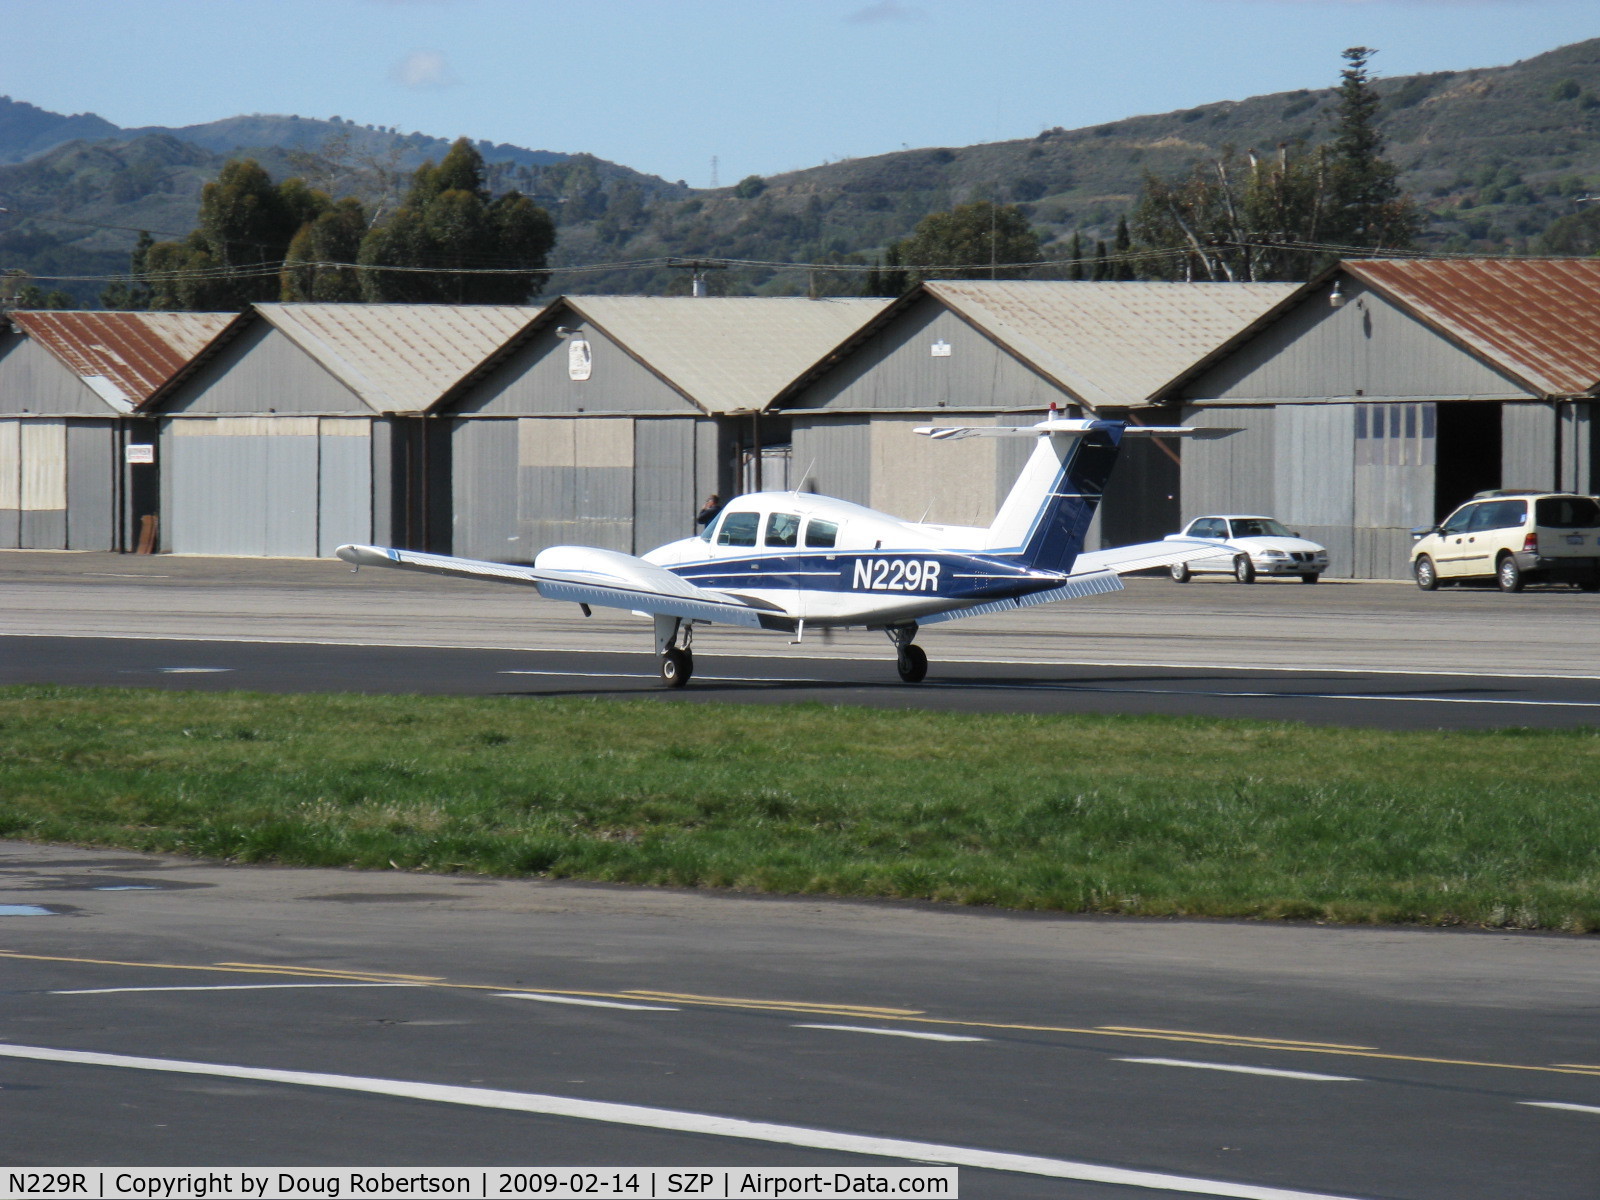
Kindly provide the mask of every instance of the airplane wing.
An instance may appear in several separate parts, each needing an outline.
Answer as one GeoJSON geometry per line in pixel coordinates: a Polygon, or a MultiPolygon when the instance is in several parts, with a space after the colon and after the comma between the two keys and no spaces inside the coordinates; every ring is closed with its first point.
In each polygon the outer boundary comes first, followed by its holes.
{"type": "Polygon", "coordinates": [[[1006,612],[1047,603],[1122,590],[1124,586],[1117,574],[1111,571],[1095,571],[1069,577],[1067,583],[1059,587],[1018,597],[991,601],[964,608],[952,609],[917,618],[917,625],[924,626],[970,617],[1006,612]]]}
{"type": "Polygon", "coordinates": [[[792,629],[795,621],[786,614],[763,610],[733,596],[697,586],[662,568],[630,555],[599,549],[585,549],[569,568],[555,569],[499,563],[375,546],[343,545],[336,552],[339,558],[357,567],[374,566],[531,586],[548,599],[755,628],[792,629]]]}
{"type": "Polygon", "coordinates": [[[1228,547],[1220,542],[1195,539],[1184,539],[1142,543],[1079,554],[1073,564],[1072,579],[1085,572],[1111,571],[1118,575],[1168,566],[1229,553],[1228,547]]]}

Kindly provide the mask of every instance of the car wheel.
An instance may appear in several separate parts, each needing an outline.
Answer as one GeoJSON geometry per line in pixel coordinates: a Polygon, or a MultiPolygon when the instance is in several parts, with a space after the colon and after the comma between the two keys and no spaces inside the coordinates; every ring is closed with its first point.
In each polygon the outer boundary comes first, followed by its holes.
{"type": "Polygon", "coordinates": [[[1171,565],[1169,572],[1172,580],[1178,583],[1186,583],[1191,581],[1192,573],[1187,563],[1176,563],[1171,565]]]}
{"type": "Polygon", "coordinates": [[[1317,584],[1320,578],[1319,574],[1312,573],[1310,574],[1304,574],[1300,576],[1300,581],[1304,584],[1317,584]]]}
{"type": "Polygon", "coordinates": [[[1523,573],[1513,557],[1508,554],[1501,558],[1496,571],[1496,580],[1499,587],[1503,592],[1512,593],[1523,591],[1525,581],[1523,573]]]}
{"type": "Polygon", "coordinates": [[[1439,579],[1435,565],[1428,555],[1421,555],[1415,561],[1413,565],[1414,578],[1419,588],[1425,591],[1432,591],[1437,589],[1439,585],[1439,579]]]}
{"type": "Polygon", "coordinates": [[[1241,555],[1235,558],[1233,573],[1236,581],[1242,584],[1252,584],[1256,578],[1256,571],[1249,557],[1245,555],[1241,555]]]}

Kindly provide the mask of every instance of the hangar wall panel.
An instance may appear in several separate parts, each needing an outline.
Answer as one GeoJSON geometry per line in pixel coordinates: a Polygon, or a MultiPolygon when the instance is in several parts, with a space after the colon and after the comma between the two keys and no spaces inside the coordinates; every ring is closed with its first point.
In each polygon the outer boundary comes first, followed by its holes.
{"type": "Polygon", "coordinates": [[[1595,405],[1587,402],[1569,402],[1561,404],[1559,415],[1560,456],[1558,488],[1564,490],[1585,494],[1594,494],[1597,479],[1594,472],[1595,405]]]}
{"type": "Polygon", "coordinates": [[[1360,404],[1355,406],[1355,445],[1354,561],[1350,570],[1357,578],[1406,578],[1409,574],[1410,528],[1429,521],[1434,507],[1437,453],[1437,410],[1434,404],[1360,404]]]}
{"type": "Polygon", "coordinates": [[[551,545],[566,544],[592,546],[632,553],[633,547],[634,496],[633,491],[634,455],[633,420],[626,418],[519,418],[518,528],[533,554],[551,545]]]}
{"type": "Polygon", "coordinates": [[[832,417],[795,414],[792,424],[793,455],[800,473],[809,472],[807,490],[865,505],[871,503],[871,425],[867,417],[832,417]]]}
{"type": "Polygon", "coordinates": [[[696,530],[694,520],[699,507],[695,490],[695,421],[691,419],[634,420],[634,495],[633,552],[641,554],[667,542],[692,536],[696,530]]]}
{"type": "Polygon", "coordinates": [[[1555,490],[1557,486],[1559,424],[1555,406],[1547,403],[1530,402],[1526,403],[1507,403],[1502,406],[1502,477],[1505,488],[1555,490]]]}
{"type": "Polygon", "coordinates": [[[67,425],[65,421],[24,421],[20,430],[21,487],[20,495],[19,546],[30,549],[67,549],[67,425]]]}
{"type": "Polygon", "coordinates": [[[0,549],[19,549],[21,496],[21,422],[13,420],[0,420],[0,549]]]}
{"type": "Polygon", "coordinates": [[[532,548],[521,542],[518,523],[518,421],[468,420],[452,423],[452,492],[454,504],[453,549],[458,556],[495,561],[532,562],[532,548]]]}
{"type": "Polygon", "coordinates": [[[75,421],[67,428],[67,548],[74,550],[108,551],[116,548],[116,471],[114,425],[109,421],[75,421]]]}
{"type": "Polygon", "coordinates": [[[568,365],[569,339],[558,339],[552,330],[544,330],[483,379],[451,410],[459,415],[508,416],[551,414],[637,412],[699,412],[686,398],[631,356],[602,331],[585,322],[571,326],[590,345],[590,374],[586,380],[572,380],[568,365]]]}
{"type": "Polygon", "coordinates": [[[1329,305],[1327,289],[1309,296],[1293,311],[1182,388],[1183,397],[1198,400],[1257,400],[1276,404],[1319,403],[1329,398],[1373,397],[1499,398],[1528,395],[1524,387],[1484,364],[1407,313],[1349,279],[1345,280],[1346,303],[1336,310],[1329,305]]]}
{"type": "Polygon", "coordinates": [[[279,331],[259,320],[224,348],[178,388],[162,410],[169,413],[263,414],[274,411],[279,414],[342,413],[371,414],[369,407],[279,331]]]}
{"type": "Polygon", "coordinates": [[[163,441],[164,547],[174,553],[259,556],[313,557],[317,555],[318,423],[315,418],[264,417],[168,421],[163,441]]]}
{"type": "MultiPolygon", "coordinates": [[[[956,441],[938,441],[913,433],[915,427],[928,425],[925,415],[884,415],[873,417],[870,428],[870,507],[907,520],[958,525],[990,525],[995,513],[996,444],[1007,439],[979,438],[956,441]]],[[[964,424],[994,426],[995,418],[981,417],[966,419],[964,424]]]]}
{"type": "Polygon", "coordinates": [[[796,416],[803,410],[918,410],[928,414],[941,407],[956,410],[990,407],[1042,412],[1052,400],[1063,403],[1070,397],[934,299],[924,298],[898,319],[870,337],[830,371],[787,403],[784,412],[796,416]],[[936,344],[948,353],[935,353],[936,344]]]}
{"type": "Polygon", "coordinates": [[[46,349],[31,338],[15,333],[0,339],[0,412],[52,415],[101,415],[110,411],[109,406],[89,389],[78,376],[46,349]]]}
{"type": "Polygon", "coordinates": [[[1335,404],[1323,406],[1281,406],[1275,409],[1274,450],[1275,499],[1269,511],[1292,530],[1328,548],[1330,577],[1350,577],[1354,572],[1356,557],[1352,529],[1355,507],[1355,405],[1335,404]]]}
{"type": "Polygon", "coordinates": [[[374,538],[374,518],[372,421],[361,419],[324,418],[319,423],[317,503],[317,554],[330,558],[341,544],[370,543],[374,538]]]}
{"type": "Polygon", "coordinates": [[[1211,513],[1269,513],[1277,500],[1275,463],[1276,441],[1276,413],[1270,408],[1211,406],[1185,410],[1184,424],[1207,428],[1226,427],[1240,430],[1231,436],[1214,440],[1191,440],[1184,445],[1181,496],[1182,521],[1211,513]]]}

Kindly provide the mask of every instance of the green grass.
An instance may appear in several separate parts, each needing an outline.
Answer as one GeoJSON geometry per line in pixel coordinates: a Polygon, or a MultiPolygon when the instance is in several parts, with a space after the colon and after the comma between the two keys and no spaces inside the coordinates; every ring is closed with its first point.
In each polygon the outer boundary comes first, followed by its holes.
{"type": "Polygon", "coordinates": [[[991,716],[849,709],[482,698],[278,696],[27,687],[0,689],[0,836],[299,864],[404,868],[797,893],[909,898],[1060,911],[1482,925],[1592,932],[1600,929],[1600,731],[1384,732],[1170,718],[991,716]]]}

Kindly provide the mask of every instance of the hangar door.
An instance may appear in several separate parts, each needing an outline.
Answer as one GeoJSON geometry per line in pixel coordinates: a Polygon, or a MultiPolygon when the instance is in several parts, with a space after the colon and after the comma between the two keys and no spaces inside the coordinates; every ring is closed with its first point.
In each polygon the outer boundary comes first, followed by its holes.
{"type": "Polygon", "coordinates": [[[289,557],[329,556],[340,543],[371,541],[371,424],[369,420],[304,417],[170,419],[165,429],[163,463],[163,549],[173,553],[289,557]]]}

